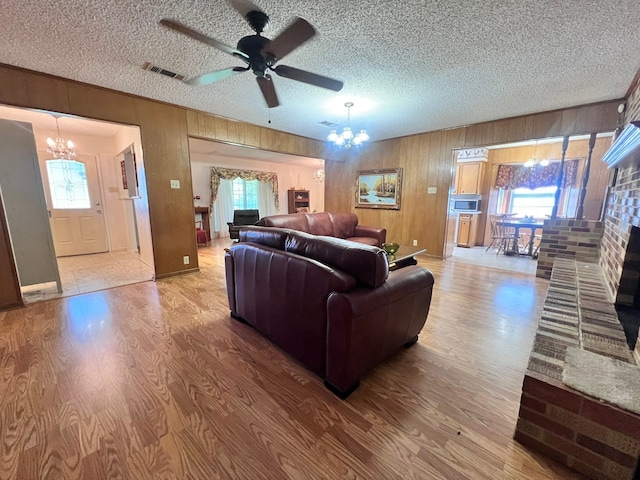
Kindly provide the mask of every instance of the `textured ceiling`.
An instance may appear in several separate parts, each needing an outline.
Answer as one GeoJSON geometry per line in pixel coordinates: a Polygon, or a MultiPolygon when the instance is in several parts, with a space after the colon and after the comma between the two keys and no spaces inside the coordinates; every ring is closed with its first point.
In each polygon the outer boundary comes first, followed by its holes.
{"type": "Polygon", "coordinates": [[[250,71],[208,86],[191,86],[140,68],[146,61],[188,77],[241,64],[232,57],[157,24],[161,18],[171,18],[233,47],[241,37],[253,33],[238,13],[225,0],[191,1],[147,0],[132,2],[111,0],[51,1],[5,0],[0,17],[0,62],[10,64],[210,112],[219,115],[323,140],[330,130],[318,122],[346,125],[345,101],[356,102],[351,111],[351,128],[365,128],[375,140],[588,103],[620,98],[625,94],[640,64],[640,9],[634,0],[604,1],[545,0],[492,2],[455,0],[353,1],[254,0],[272,19],[264,35],[273,38],[298,15],[315,25],[318,35],[285,58],[281,63],[343,80],[346,87],[337,93],[273,75],[281,106],[268,110],[250,71]]]}

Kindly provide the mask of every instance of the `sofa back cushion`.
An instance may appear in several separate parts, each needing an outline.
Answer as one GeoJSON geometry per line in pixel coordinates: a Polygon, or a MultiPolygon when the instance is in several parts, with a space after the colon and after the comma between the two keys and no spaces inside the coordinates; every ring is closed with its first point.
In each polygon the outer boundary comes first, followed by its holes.
{"type": "Polygon", "coordinates": [[[257,226],[248,226],[240,229],[239,234],[239,242],[248,242],[260,244],[281,250],[285,250],[285,244],[289,231],[291,230],[283,228],[272,228],[257,226]]]}
{"type": "Polygon", "coordinates": [[[304,214],[307,220],[309,227],[308,233],[316,235],[329,236],[335,236],[334,229],[330,216],[327,212],[320,212],[316,213],[306,213],[304,214]]]}
{"type": "Polygon", "coordinates": [[[358,223],[358,218],[356,214],[352,213],[327,213],[331,220],[333,227],[333,236],[340,238],[347,238],[355,236],[355,228],[358,223]]]}
{"type": "Polygon", "coordinates": [[[305,232],[309,232],[309,225],[305,213],[299,214],[290,214],[274,215],[263,217],[257,224],[268,227],[275,227],[286,228],[305,232]]]}
{"type": "Polygon", "coordinates": [[[370,287],[376,287],[384,283],[389,273],[386,255],[383,250],[376,247],[357,243],[337,238],[324,236],[316,236],[296,231],[290,231],[285,242],[285,250],[300,255],[313,259],[342,271],[355,278],[360,284],[370,287]]]}

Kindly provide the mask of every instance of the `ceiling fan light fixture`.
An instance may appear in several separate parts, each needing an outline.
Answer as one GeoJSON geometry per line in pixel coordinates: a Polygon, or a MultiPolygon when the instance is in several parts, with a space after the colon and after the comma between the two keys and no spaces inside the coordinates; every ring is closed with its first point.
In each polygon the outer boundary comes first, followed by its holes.
{"type": "Polygon", "coordinates": [[[331,130],[327,138],[328,141],[333,143],[336,146],[348,149],[354,146],[358,147],[365,141],[369,140],[369,136],[363,128],[355,136],[350,126],[350,108],[354,105],[353,102],[347,102],[344,104],[348,111],[347,122],[347,126],[343,128],[342,134],[337,134],[336,130],[331,130]]]}

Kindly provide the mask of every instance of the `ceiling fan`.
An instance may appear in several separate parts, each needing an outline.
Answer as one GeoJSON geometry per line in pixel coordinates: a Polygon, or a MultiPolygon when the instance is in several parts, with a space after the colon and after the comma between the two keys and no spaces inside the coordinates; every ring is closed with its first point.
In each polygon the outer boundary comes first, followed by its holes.
{"type": "Polygon", "coordinates": [[[239,39],[236,49],[171,19],[161,19],[160,24],[164,26],[201,42],[205,43],[246,63],[247,67],[233,67],[208,73],[187,79],[184,82],[191,85],[207,85],[249,70],[253,72],[269,109],[280,105],[269,70],[282,77],[339,92],[343,86],[343,82],[317,74],[285,65],[275,65],[278,61],[310,39],[316,34],[314,27],[305,20],[298,17],[279,35],[271,40],[261,35],[269,21],[269,16],[248,0],[232,0],[230,5],[241,14],[256,33],[239,39]]]}

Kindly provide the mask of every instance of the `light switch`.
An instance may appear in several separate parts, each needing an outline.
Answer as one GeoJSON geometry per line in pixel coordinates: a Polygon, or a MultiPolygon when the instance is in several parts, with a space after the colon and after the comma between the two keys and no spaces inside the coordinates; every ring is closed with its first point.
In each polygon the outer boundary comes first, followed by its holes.
{"type": "Polygon", "coordinates": [[[180,189],[180,181],[178,180],[170,180],[170,184],[172,189],[180,189]]]}
{"type": "Polygon", "coordinates": [[[437,192],[437,187],[428,187],[427,192],[429,194],[436,194],[437,192]]]}

